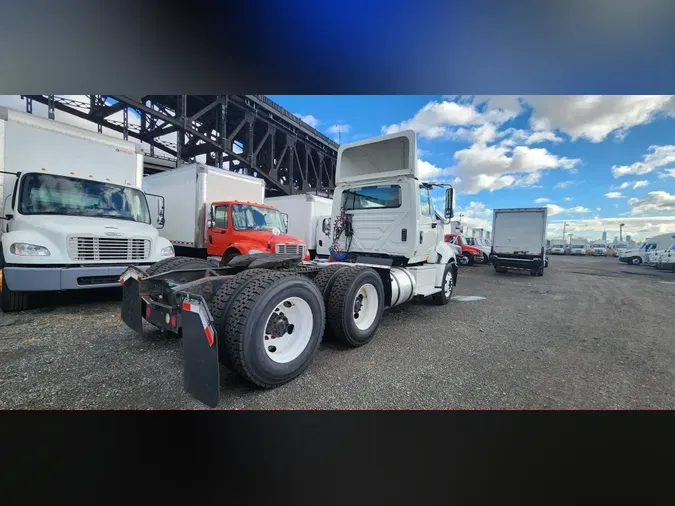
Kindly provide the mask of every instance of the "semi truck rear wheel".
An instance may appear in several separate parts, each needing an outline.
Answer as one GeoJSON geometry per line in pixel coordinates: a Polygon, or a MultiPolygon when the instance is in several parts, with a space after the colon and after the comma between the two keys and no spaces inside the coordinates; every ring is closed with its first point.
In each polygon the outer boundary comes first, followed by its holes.
{"type": "Polygon", "coordinates": [[[319,347],[325,324],[325,306],[319,290],[311,280],[302,275],[271,272],[253,278],[238,294],[225,318],[223,338],[225,346],[236,372],[252,383],[264,388],[272,388],[288,382],[300,375],[310,364],[319,347]]]}
{"type": "Polygon", "coordinates": [[[352,347],[359,347],[372,340],[381,320],[384,306],[384,288],[381,278],[373,269],[356,267],[339,270],[331,287],[327,306],[327,323],[333,335],[343,343],[352,347]]]}
{"type": "MultiPolygon", "coordinates": [[[[234,302],[247,284],[258,276],[275,273],[266,269],[250,269],[242,272],[226,280],[216,292],[215,296],[208,302],[208,307],[214,320],[214,326],[218,337],[219,355],[219,361],[229,369],[233,369],[233,362],[225,345],[226,339],[226,334],[225,323],[227,320],[229,312],[234,302]]],[[[279,279],[285,275],[278,273],[279,279]]]]}

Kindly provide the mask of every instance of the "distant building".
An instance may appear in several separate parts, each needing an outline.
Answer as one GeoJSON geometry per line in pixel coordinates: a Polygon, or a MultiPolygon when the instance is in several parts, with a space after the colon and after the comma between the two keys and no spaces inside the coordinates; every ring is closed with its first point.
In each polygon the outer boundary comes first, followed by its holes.
{"type": "Polygon", "coordinates": [[[607,241],[607,232],[605,231],[603,231],[602,236],[602,241],[605,242],[607,241]]]}
{"type": "Polygon", "coordinates": [[[627,242],[631,242],[631,235],[626,235],[626,240],[627,242]]]}

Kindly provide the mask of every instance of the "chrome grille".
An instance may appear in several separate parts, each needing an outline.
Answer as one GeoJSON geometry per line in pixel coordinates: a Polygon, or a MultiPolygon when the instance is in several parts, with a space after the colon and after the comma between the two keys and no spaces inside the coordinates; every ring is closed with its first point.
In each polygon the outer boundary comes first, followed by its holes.
{"type": "Polygon", "coordinates": [[[150,251],[150,239],[131,239],[88,237],[70,237],[68,240],[68,252],[71,259],[80,261],[89,260],[144,260],[148,258],[150,251]]]}
{"type": "Polygon", "coordinates": [[[305,251],[304,245],[290,244],[277,244],[275,252],[278,254],[290,254],[299,255],[304,257],[305,251]]]}

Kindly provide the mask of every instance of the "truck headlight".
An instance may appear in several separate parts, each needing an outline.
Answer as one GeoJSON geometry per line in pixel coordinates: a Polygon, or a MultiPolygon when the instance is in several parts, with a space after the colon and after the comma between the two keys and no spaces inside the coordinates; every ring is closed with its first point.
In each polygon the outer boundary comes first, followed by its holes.
{"type": "Polygon", "coordinates": [[[50,256],[50,253],[48,249],[42,246],[26,243],[13,243],[10,247],[10,252],[13,254],[23,256],[50,256]]]}
{"type": "Polygon", "coordinates": [[[248,254],[267,253],[268,253],[268,251],[263,249],[249,249],[248,252],[248,254]]]}
{"type": "Polygon", "coordinates": [[[175,253],[174,250],[173,246],[167,246],[163,248],[162,248],[160,252],[160,256],[174,256],[175,253]]]}

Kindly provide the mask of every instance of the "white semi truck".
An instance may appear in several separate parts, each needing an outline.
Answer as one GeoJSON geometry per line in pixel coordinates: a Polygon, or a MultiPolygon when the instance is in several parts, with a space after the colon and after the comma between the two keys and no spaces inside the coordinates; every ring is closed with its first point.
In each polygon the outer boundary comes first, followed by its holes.
{"type": "Polygon", "coordinates": [[[543,276],[544,270],[548,265],[546,250],[547,207],[535,208],[496,209],[493,212],[493,225],[492,229],[493,239],[490,260],[497,273],[505,273],[509,269],[529,270],[532,276],[543,276]]]}
{"type": "Polygon", "coordinates": [[[333,204],[333,199],[311,194],[300,194],[287,196],[266,198],[266,203],[278,209],[288,216],[288,232],[306,243],[312,260],[317,257],[328,258],[331,239],[331,215],[333,204]]]}
{"type": "MultiPolygon", "coordinates": [[[[292,380],[309,366],[326,331],[349,347],[360,347],[373,339],[385,309],[405,303],[416,297],[431,297],[438,306],[448,304],[457,280],[458,270],[454,251],[444,240],[446,220],[440,220],[433,209],[430,191],[434,185],[420,182],[417,161],[416,136],[412,130],[339,147],[336,171],[336,185],[331,214],[331,262],[301,262],[300,255],[243,255],[221,268],[182,269],[181,262],[188,264],[195,259],[177,257],[153,267],[152,275],[130,266],[122,277],[123,287],[122,319],[131,328],[142,334],[144,319],[161,328],[182,335],[184,355],[184,386],[189,393],[209,406],[217,405],[220,395],[219,361],[258,387],[272,388],[292,380]]],[[[453,189],[443,184],[435,186],[446,186],[444,219],[453,217],[453,189]]]]}
{"type": "MultiPolygon", "coordinates": [[[[0,266],[2,277],[1,308],[6,312],[27,309],[35,292],[119,286],[120,275],[131,264],[145,268],[158,261],[175,255],[169,241],[161,238],[152,222],[147,197],[141,190],[143,171],[143,155],[139,145],[6,108],[0,108],[0,228],[0,266]]],[[[161,199],[153,199],[153,206],[158,206],[159,227],[162,220],[161,199]]]]}

